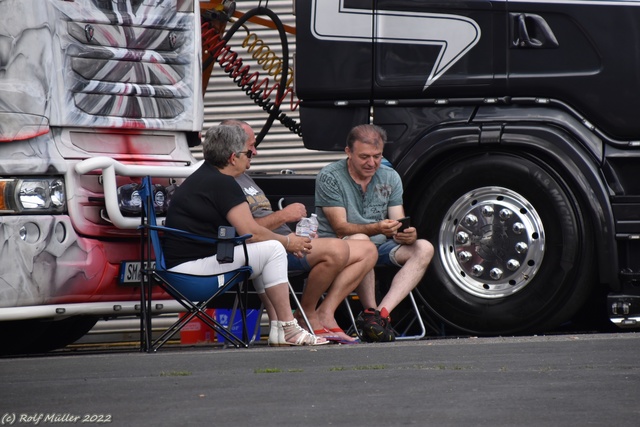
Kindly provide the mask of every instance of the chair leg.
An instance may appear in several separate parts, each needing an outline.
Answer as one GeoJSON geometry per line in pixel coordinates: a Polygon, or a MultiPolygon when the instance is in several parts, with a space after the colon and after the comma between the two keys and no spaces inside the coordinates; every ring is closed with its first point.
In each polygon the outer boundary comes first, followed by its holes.
{"type": "Polygon", "coordinates": [[[226,342],[231,342],[234,347],[241,347],[248,348],[249,344],[248,342],[235,336],[230,330],[232,323],[226,327],[207,314],[204,310],[204,306],[203,309],[198,311],[198,316],[203,322],[216,331],[216,332],[224,337],[226,342]]]}
{"type": "Polygon", "coordinates": [[[359,333],[354,315],[349,302],[349,298],[347,297],[343,301],[350,319],[351,323],[351,327],[347,330],[347,334],[348,334],[353,330],[357,336],[361,339],[363,339],[362,338],[359,333]]]}
{"type": "Polygon", "coordinates": [[[142,272],[140,273],[143,275],[140,290],[141,293],[140,298],[140,352],[148,352],[150,348],[150,342],[148,338],[150,326],[148,318],[146,293],[147,287],[145,281],[144,274],[146,273],[142,272]]]}
{"type": "MultiPolygon", "coordinates": [[[[296,305],[300,312],[308,328],[311,329],[311,325],[301,304],[296,294],[294,289],[290,283],[289,284],[289,289],[292,296],[296,304],[296,305]]],[[[315,335],[313,331],[314,330],[309,330],[309,332],[313,335],[315,335]]]]}
{"type": "MultiPolygon", "coordinates": [[[[396,336],[396,340],[418,340],[424,338],[426,335],[426,328],[418,307],[413,294],[413,291],[411,291],[408,296],[412,306],[413,311],[414,319],[407,327],[403,333],[396,336]],[[415,335],[405,335],[408,329],[416,321],[420,327],[420,333],[415,335]]],[[[347,297],[344,302],[348,314],[352,324],[351,328],[359,335],[358,329],[357,327],[355,318],[348,299],[347,297]]]]}
{"type": "Polygon", "coordinates": [[[235,317],[238,310],[240,311],[242,326],[242,339],[245,344],[248,344],[252,341],[248,335],[247,322],[247,301],[246,296],[248,291],[247,288],[248,284],[244,282],[242,288],[238,287],[235,299],[231,310],[231,314],[229,318],[227,328],[229,332],[230,332],[235,322],[235,317]]]}
{"type": "MultiPolygon", "coordinates": [[[[402,334],[396,337],[397,340],[418,340],[424,338],[426,334],[426,328],[413,294],[413,291],[411,291],[408,296],[410,299],[415,316],[414,321],[417,321],[419,325],[421,330],[420,334],[414,335],[409,336],[402,334]]],[[[413,320],[405,330],[405,331],[414,323],[413,320]]]]}
{"type": "Polygon", "coordinates": [[[151,276],[148,271],[147,272],[144,267],[141,273],[142,279],[141,287],[140,310],[141,322],[140,345],[140,350],[143,352],[151,352],[153,345],[153,340],[152,319],[153,315],[152,310],[152,289],[151,276]]]}
{"type": "MultiPolygon", "coordinates": [[[[206,307],[220,294],[227,291],[228,287],[233,286],[231,282],[221,288],[207,300],[196,303],[189,300],[176,289],[162,279],[162,277],[158,277],[160,286],[177,301],[185,307],[187,313],[166,330],[162,335],[151,344],[151,350],[155,351],[167,342],[170,337],[175,333],[181,330],[188,322],[197,317],[216,332],[224,337],[226,342],[230,342],[236,347],[248,347],[248,343],[234,335],[231,331],[231,322],[228,329],[213,318],[205,311],[206,307]]],[[[244,306],[240,303],[242,310],[244,306]]],[[[149,295],[149,303],[151,302],[149,295]]]]}
{"type": "MultiPolygon", "coordinates": [[[[256,321],[253,325],[251,333],[249,335],[249,329],[248,314],[245,314],[245,319],[248,319],[243,322],[244,328],[243,333],[247,332],[246,333],[247,337],[243,337],[244,341],[248,344],[253,344],[256,340],[259,341],[261,337],[260,331],[261,321],[262,314],[264,310],[264,305],[260,302],[260,306],[257,311],[258,313],[256,321]]],[[[238,299],[241,298],[237,295],[232,306],[230,318],[229,325],[233,325],[237,311],[243,306],[243,304],[239,304],[238,299]]],[[[247,301],[245,298],[245,312],[249,310],[247,301]]],[[[248,286],[246,283],[244,286],[248,286]]]]}
{"type": "Polygon", "coordinates": [[[259,341],[261,337],[261,333],[260,332],[262,316],[264,311],[264,307],[261,303],[259,310],[258,309],[258,314],[256,322],[254,326],[253,332],[250,338],[250,343],[252,344],[257,340],[259,341]]]}
{"type": "Polygon", "coordinates": [[[152,343],[151,348],[152,351],[156,351],[166,343],[174,334],[182,329],[185,325],[196,317],[217,333],[225,338],[225,341],[231,343],[236,347],[243,347],[247,348],[248,344],[233,334],[223,325],[217,321],[206,312],[206,303],[190,306],[185,305],[186,313],[177,321],[172,325],[159,337],[152,343]]]}

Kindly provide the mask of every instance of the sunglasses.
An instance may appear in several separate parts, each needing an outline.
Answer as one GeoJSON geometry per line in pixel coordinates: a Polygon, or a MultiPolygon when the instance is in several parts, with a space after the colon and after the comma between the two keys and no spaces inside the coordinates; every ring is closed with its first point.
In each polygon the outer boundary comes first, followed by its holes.
{"type": "Polygon", "coordinates": [[[251,159],[253,155],[253,152],[249,150],[245,151],[237,152],[236,155],[245,154],[248,159],[251,159]]]}

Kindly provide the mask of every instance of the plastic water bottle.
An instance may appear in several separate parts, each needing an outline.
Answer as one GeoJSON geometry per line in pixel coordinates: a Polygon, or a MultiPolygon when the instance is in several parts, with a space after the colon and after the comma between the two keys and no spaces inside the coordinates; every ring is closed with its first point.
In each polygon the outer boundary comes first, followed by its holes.
{"type": "Polygon", "coordinates": [[[317,237],[317,233],[319,225],[317,215],[314,213],[312,213],[309,219],[310,221],[310,237],[313,238],[317,237]]]}
{"type": "Polygon", "coordinates": [[[306,237],[310,237],[311,227],[311,222],[310,218],[303,218],[297,223],[296,228],[296,235],[306,237]]]}

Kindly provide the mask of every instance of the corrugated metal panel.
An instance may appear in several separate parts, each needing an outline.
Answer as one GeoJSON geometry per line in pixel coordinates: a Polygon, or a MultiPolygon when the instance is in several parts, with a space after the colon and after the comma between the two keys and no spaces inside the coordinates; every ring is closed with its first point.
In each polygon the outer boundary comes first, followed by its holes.
{"type": "MultiPolygon", "coordinates": [[[[259,154],[252,162],[251,172],[278,173],[283,170],[292,170],[298,173],[315,173],[326,164],[344,157],[344,152],[328,152],[309,150],[305,148],[301,138],[281,124],[276,120],[259,147],[259,154]]],[[[204,99],[204,131],[224,119],[239,119],[248,122],[258,134],[267,118],[267,114],[258,106],[216,65],[210,79],[204,99]]],[[[275,12],[285,25],[295,26],[295,18],[292,13],[292,0],[276,1],[236,1],[237,11],[246,12],[259,5],[266,6],[275,12]]],[[[239,29],[230,41],[230,47],[243,58],[243,64],[250,66],[252,71],[258,71],[261,76],[268,77],[272,85],[274,80],[252,57],[251,53],[241,46],[246,33],[239,29]]],[[[278,32],[267,27],[248,22],[247,27],[259,37],[278,57],[282,57],[282,48],[278,32]]],[[[292,67],[295,48],[295,35],[287,34],[289,46],[290,66],[292,67]]],[[[288,103],[283,103],[282,109],[290,117],[299,122],[299,110],[291,111],[288,103]]],[[[193,152],[195,157],[201,159],[201,147],[194,147],[193,152]]]]}

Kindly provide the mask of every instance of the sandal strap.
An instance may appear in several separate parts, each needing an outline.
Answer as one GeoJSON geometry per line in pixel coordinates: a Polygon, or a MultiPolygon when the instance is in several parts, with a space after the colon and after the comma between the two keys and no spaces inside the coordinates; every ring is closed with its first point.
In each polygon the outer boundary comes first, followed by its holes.
{"type": "Polygon", "coordinates": [[[317,337],[311,334],[299,325],[296,319],[286,322],[282,322],[281,324],[284,329],[285,341],[288,341],[288,339],[295,338],[295,345],[317,345],[318,341],[317,337]]]}

